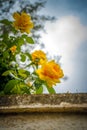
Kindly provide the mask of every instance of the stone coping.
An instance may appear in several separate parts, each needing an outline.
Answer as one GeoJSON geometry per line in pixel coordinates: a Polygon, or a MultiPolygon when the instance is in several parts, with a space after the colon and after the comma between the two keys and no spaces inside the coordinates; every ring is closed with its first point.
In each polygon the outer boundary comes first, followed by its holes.
{"type": "Polygon", "coordinates": [[[87,113],[87,93],[77,93],[73,94],[69,93],[64,93],[66,94],[49,94],[33,95],[12,95],[0,96],[0,113],[17,113],[32,112],[30,113],[35,112],[76,112],[87,113]]]}

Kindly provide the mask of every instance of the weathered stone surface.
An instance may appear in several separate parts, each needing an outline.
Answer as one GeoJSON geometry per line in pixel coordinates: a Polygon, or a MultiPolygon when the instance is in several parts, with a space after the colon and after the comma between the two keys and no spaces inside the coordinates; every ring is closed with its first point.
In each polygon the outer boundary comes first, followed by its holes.
{"type": "Polygon", "coordinates": [[[85,94],[77,93],[79,94],[73,94],[68,93],[64,94],[55,94],[49,95],[51,94],[35,95],[16,95],[4,96],[0,96],[0,113],[10,113],[14,112],[18,113],[23,112],[87,112],[87,94],[83,93],[85,94]]]}
{"type": "Polygon", "coordinates": [[[44,94],[46,95],[25,95],[19,96],[21,95],[0,96],[0,130],[87,130],[87,94],[60,94],[50,95],[44,94]]]}
{"type": "Polygon", "coordinates": [[[10,115],[8,114],[0,115],[0,130],[87,130],[87,115],[83,114],[78,114],[74,113],[76,114],[66,113],[30,113],[26,114],[24,113],[22,114],[15,114],[11,115],[10,113],[10,115]]]}

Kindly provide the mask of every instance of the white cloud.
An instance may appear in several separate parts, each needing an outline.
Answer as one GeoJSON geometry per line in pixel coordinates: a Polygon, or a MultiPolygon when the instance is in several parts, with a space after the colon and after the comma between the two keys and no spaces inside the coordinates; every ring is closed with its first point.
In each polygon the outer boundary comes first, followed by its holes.
{"type": "Polygon", "coordinates": [[[74,52],[80,44],[86,40],[87,40],[87,26],[82,25],[80,21],[77,17],[73,16],[63,16],[65,17],[60,17],[59,20],[58,20],[54,23],[49,23],[49,21],[46,25],[46,29],[47,33],[46,35],[43,35],[43,40],[47,48],[54,53],[54,51],[58,52],[59,54],[69,56],[68,53],[72,55],[73,54],[73,50],[74,52]]]}
{"type": "Polygon", "coordinates": [[[87,41],[87,26],[83,25],[80,20],[80,19],[75,16],[63,16],[65,17],[60,17],[55,23],[51,23],[47,22],[46,27],[47,34],[43,34],[42,37],[42,41],[44,42],[47,49],[50,53],[51,54],[57,54],[62,56],[61,63],[62,61],[63,65],[64,73],[70,77],[72,81],[71,81],[69,82],[73,82],[73,80],[76,80],[72,77],[75,77],[75,71],[76,61],[74,61],[74,58],[76,58],[77,51],[79,51],[79,48],[82,43],[84,46],[85,41],[87,41]],[[72,75],[74,76],[71,76],[72,75]]]}

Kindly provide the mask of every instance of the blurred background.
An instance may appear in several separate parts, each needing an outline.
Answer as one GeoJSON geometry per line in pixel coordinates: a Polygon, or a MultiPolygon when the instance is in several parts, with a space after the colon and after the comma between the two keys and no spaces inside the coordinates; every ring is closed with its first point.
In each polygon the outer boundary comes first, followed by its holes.
{"type": "MultiPolygon", "coordinates": [[[[47,54],[48,52],[49,59],[54,57],[56,61],[60,63],[65,75],[65,76],[61,81],[61,83],[56,86],[55,87],[56,92],[59,93],[69,92],[74,93],[86,93],[87,91],[87,40],[87,0],[4,0],[0,0],[0,20],[4,18],[4,19],[8,19],[12,20],[12,14],[17,11],[20,12],[24,11],[30,14],[34,23],[34,28],[32,31],[32,35],[35,41],[36,45],[35,44],[33,48],[30,49],[40,49],[45,50],[47,54]]],[[[30,51],[28,47],[24,46],[26,51],[30,51]]]]}

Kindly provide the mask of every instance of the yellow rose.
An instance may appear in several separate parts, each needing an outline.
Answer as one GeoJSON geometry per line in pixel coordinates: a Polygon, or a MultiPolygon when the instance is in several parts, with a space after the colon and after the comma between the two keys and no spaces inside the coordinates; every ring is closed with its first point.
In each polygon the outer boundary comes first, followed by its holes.
{"type": "Polygon", "coordinates": [[[30,33],[30,31],[33,27],[33,23],[32,23],[30,15],[27,14],[23,12],[21,14],[17,13],[15,13],[14,12],[13,17],[15,20],[13,23],[13,25],[16,29],[21,31],[23,34],[23,32],[30,33]]]}
{"type": "Polygon", "coordinates": [[[17,45],[16,47],[15,45],[11,47],[10,50],[12,52],[13,56],[16,51],[17,45]]]}
{"type": "Polygon", "coordinates": [[[62,70],[59,65],[60,64],[55,63],[55,62],[53,59],[52,61],[46,62],[46,63],[42,65],[42,67],[36,70],[36,72],[39,76],[40,79],[46,81],[48,86],[51,87],[54,85],[57,85],[55,84],[60,82],[60,77],[61,79],[64,75],[62,70]]]}
{"type": "Polygon", "coordinates": [[[46,55],[43,51],[39,50],[34,51],[31,55],[32,57],[32,61],[36,64],[42,65],[43,63],[47,61],[46,55]]]}

